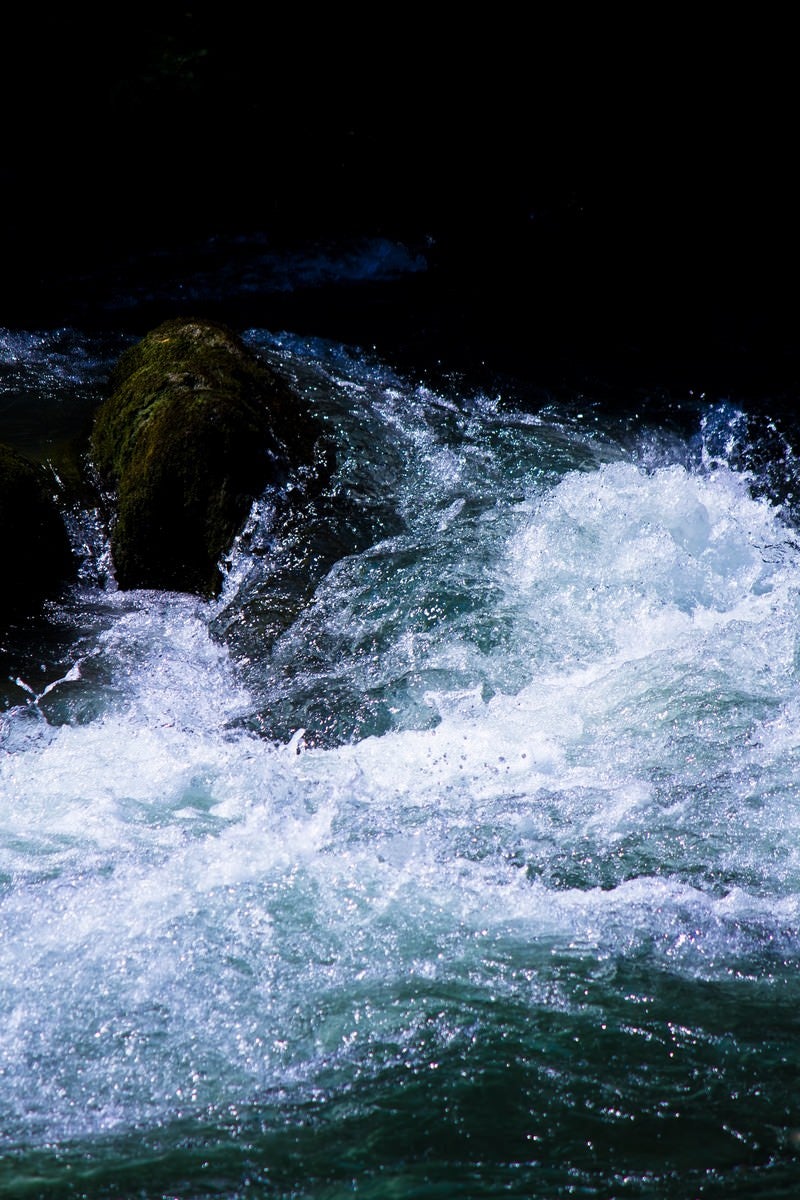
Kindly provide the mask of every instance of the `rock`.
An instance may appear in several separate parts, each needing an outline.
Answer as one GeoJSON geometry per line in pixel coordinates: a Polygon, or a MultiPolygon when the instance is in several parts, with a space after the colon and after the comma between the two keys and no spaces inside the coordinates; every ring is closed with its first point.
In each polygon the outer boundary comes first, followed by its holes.
{"type": "Polygon", "coordinates": [[[209,320],[177,319],[167,320],[122,354],[110,380],[110,394],[97,412],[91,436],[91,457],[110,504],[111,549],[119,588],[158,588],[214,596],[221,587],[220,561],[241,528],[254,501],[269,485],[280,486],[293,466],[312,463],[319,430],[301,397],[226,326],[209,320]]]}
{"type": "Polygon", "coordinates": [[[75,565],[67,529],[55,500],[48,490],[48,479],[44,470],[7,445],[0,443],[0,541],[4,567],[3,586],[0,590],[0,622],[5,623],[23,616],[40,605],[43,600],[54,595],[74,571],[75,565]]]}

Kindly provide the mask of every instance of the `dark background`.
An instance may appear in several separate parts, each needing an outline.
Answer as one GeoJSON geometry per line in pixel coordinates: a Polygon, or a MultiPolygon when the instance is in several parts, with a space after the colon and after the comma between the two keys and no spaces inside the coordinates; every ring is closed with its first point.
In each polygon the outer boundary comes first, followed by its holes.
{"type": "MultiPolygon", "coordinates": [[[[85,288],[93,320],[103,320],[102,295],[92,309],[91,274],[146,252],[236,231],[263,230],[278,244],[383,234],[425,248],[430,270],[392,300],[375,293],[252,316],[317,323],[319,333],[345,334],[343,312],[387,335],[414,308],[418,341],[425,333],[468,358],[495,354],[515,370],[534,372],[554,362],[585,372],[771,394],[791,404],[798,379],[796,300],[798,276],[795,73],[790,29],[764,20],[703,24],[670,8],[617,19],[575,10],[477,13],[473,18],[394,8],[355,11],[294,9],[291,15],[236,3],[211,7],[189,5],[80,7],[16,15],[2,41],[3,114],[0,323],[27,327],[69,320],[76,289],[85,288]]],[[[142,325],[162,314],[141,312],[142,325]]]]}

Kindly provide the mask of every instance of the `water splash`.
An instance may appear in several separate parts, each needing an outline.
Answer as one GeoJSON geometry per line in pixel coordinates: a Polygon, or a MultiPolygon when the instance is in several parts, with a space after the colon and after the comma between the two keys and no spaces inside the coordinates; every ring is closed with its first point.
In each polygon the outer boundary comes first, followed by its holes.
{"type": "Polygon", "coordinates": [[[252,334],[302,380],[337,439],[338,466],[327,493],[307,508],[302,528],[282,523],[265,498],[233,553],[223,597],[211,603],[169,593],[123,593],[84,585],[59,612],[74,632],[65,660],[45,680],[19,667],[19,697],[0,717],[0,1125],[7,1159],[49,1170],[68,1162],[84,1190],[115,1187],[136,1143],[136,1162],[203,1193],[207,1167],[232,1195],[272,1184],[286,1194],[337,1194],[372,1172],[434,1195],[438,1170],[450,1191],[475,1195],[475,1178],[535,1196],[544,1170],[552,1195],[617,1193],[617,1166],[643,1195],[694,1194],[697,1182],[788,1178],[796,1162],[792,1131],[800,1127],[792,1065],[798,995],[798,593],[800,556],[787,515],[730,458],[736,444],[706,437],[706,455],[685,444],[675,457],[574,422],[507,410],[501,398],[441,396],[338,348],[252,334]],[[359,1163],[341,1162],[348,1136],[359,1146],[359,1163]]]}

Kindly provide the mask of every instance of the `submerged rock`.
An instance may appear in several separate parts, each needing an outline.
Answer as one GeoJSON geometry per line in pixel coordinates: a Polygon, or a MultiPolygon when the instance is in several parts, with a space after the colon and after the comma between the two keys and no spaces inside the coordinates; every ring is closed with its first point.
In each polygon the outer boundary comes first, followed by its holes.
{"type": "Polygon", "coordinates": [[[117,582],[122,589],[150,587],[215,595],[222,583],[219,563],[247,518],[253,501],[269,486],[281,486],[293,466],[312,463],[319,430],[303,399],[228,327],[208,320],[176,319],[165,322],[123,353],[112,375],[111,393],[97,413],[91,437],[91,455],[103,487],[107,489],[111,508],[111,546],[117,582]]]}
{"type": "Polygon", "coordinates": [[[48,478],[44,470],[7,445],[0,443],[0,551],[4,565],[3,587],[0,591],[0,622],[4,623],[24,615],[48,597],[56,594],[62,584],[72,575],[75,566],[68,533],[58,506],[48,489],[48,478]]]}

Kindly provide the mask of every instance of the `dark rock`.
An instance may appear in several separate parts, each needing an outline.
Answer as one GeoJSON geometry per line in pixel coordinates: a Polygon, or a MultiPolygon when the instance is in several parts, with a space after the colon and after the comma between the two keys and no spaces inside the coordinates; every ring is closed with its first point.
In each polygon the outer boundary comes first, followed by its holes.
{"type": "Polygon", "coordinates": [[[293,465],[312,464],[319,430],[303,400],[228,327],[208,320],[172,319],[158,326],[122,355],[111,377],[111,393],[96,415],[91,440],[91,455],[110,502],[111,547],[118,585],[124,589],[148,587],[215,595],[222,584],[220,561],[244,523],[253,501],[269,486],[281,487],[293,465]]]}
{"type": "Polygon", "coordinates": [[[45,471],[5,444],[0,444],[0,533],[2,558],[4,563],[4,582],[0,594],[0,622],[5,623],[23,616],[40,605],[43,600],[54,595],[74,571],[74,561],[67,530],[58,507],[48,489],[45,471]]]}

